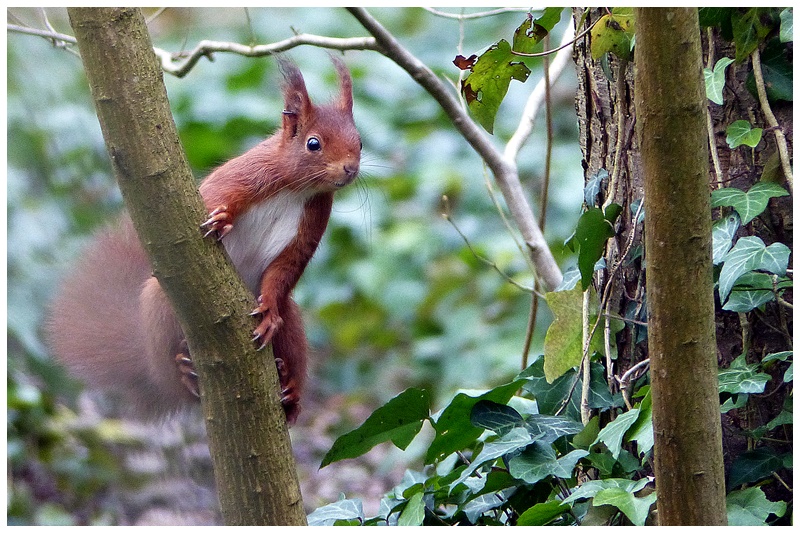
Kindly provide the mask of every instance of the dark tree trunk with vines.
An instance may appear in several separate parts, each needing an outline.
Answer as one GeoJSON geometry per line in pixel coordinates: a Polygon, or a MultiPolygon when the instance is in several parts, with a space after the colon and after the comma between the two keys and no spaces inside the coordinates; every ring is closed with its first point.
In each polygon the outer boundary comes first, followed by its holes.
{"type": "MultiPolygon", "coordinates": [[[[646,302],[642,226],[633,224],[639,202],[643,196],[643,179],[639,149],[635,135],[636,115],[634,105],[633,64],[610,54],[604,59],[593,59],[590,52],[591,39],[579,40],[574,50],[579,84],[576,100],[585,180],[597,179],[608,173],[593,206],[600,207],[611,201],[624,207],[615,227],[615,236],[609,239],[604,256],[606,268],[594,274],[599,295],[611,283],[604,311],[610,315],[624,317],[627,325],[616,336],[618,359],[606,363],[610,388],[616,391],[648,378],[643,364],[620,382],[627,371],[648,358],[646,322],[646,302]],[[620,266],[609,281],[608,274],[617,262],[620,266]]],[[[743,353],[746,361],[771,377],[762,393],[750,394],[746,405],[722,413],[723,443],[726,472],[729,479],[731,466],[747,451],[764,450],[777,456],[792,452],[791,426],[774,424],[755,438],[751,432],[776,419],[791,401],[792,384],[783,378],[789,362],[760,363],[769,354],[792,350],[792,291],[790,287],[767,303],[747,312],[723,311],[719,291],[715,289],[715,310],[718,364],[724,370],[743,353]]],[[[726,73],[722,105],[708,101],[708,115],[714,136],[709,158],[709,191],[730,186],[747,192],[757,182],[777,183],[789,193],[792,189],[783,171],[776,138],[757,96],[747,89],[749,75],[752,81],[753,64],[752,55],[746,55],[741,60],[730,64],[726,73]],[[730,149],[725,130],[736,120],[747,120],[753,127],[763,128],[762,140],[752,149],[746,146],[730,149]]],[[[761,238],[766,246],[777,243],[792,247],[792,199],[788,196],[771,198],[766,209],[749,223],[739,225],[732,242],[749,236],[761,238]]],[[[713,25],[701,28],[704,66],[712,68],[721,57],[736,58],[736,49],[728,30],[713,25]]],[[[770,501],[791,500],[791,470],[779,467],[762,489],[770,501]]],[[[792,102],[770,99],[770,106],[785,137],[791,156],[793,136],[792,102]]],[[[583,9],[575,9],[573,15],[579,31],[606,14],[606,10],[592,9],[582,22],[583,9]]],[[[771,52],[764,49],[775,44],[777,28],[758,45],[763,57],[771,52]]],[[[713,208],[714,221],[731,214],[731,207],[713,208]]],[[[787,53],[791,63],[791,46],[789,42],[787,53]]],[[[715,280],[721,265],[715,265],[715,280]]],[[[731,396],[722,393],[721,402],[731,396]]],[[[728,492],[738,487],[728,486],[728,492]]]]}

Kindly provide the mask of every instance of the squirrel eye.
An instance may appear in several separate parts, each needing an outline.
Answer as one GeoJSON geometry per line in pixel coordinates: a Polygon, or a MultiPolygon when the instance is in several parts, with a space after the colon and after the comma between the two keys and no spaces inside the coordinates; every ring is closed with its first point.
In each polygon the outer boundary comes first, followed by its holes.
{"type": "Polygon", "coordinates": [[[321,149],[321,144],[320,140],[316,137],[310,137],[307,141],[307,149],[310,151],[317,151],[321,149]]]}

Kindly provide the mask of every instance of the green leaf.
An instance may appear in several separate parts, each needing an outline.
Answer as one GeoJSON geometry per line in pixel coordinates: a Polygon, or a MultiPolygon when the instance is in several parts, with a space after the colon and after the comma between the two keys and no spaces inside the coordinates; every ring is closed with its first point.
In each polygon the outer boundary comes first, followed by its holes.
{"type": "Polygon", "coordinates": [[[586,290],[590,284],[595,264],[602,256],[606,241],[614,235],[613,223],[607,219],[604,212],[599,208],[593,207],[584,212],[579,219],[575,233],[575,242],[579,247],[578,265],[581,275],[581,282],[582,290],[586,290]]]}
{"type": "Polygon", "coordinates": [[[570,507],[557,500],[553,500],[539,503],[529,508],[519,516],[516,526],[543,526],[548,524],[570,510],[570,507]]]}
{"type": "Polygon", "coordinates": [[[724,261],[719,277],[719,287],[720,301],[725,302],[732,288],[741,275],[756,269],[761,263],[764,251],[766,248],[762,240],[757,237],[753,236],[739,239],[736,244],[728,253],[725,257],[724,261]]]}
{"type": "Polygon", "coordinates": [[[488,400],[505,405],[526,380],[521,378],[510,383],[499,386],[479,396],[475,397],[462,393],[458,393],[433,424],[436,434],[426,454],[425,464],[432,464],[455,452],[471,446],[484,430],[470,423],[470,414],[474,406],[482,400],[488,400]]]}
{"type": "Polygon", "coordinates": [[[648,482],[648,478],[644,478],[637,480],[633,480],[622,478],[609,478],[598,480],[591,480],[576,488],[572,494],[563,500],[564,504],[571,504],[580,499],[586,499],[595,497],[600,491],[615,488],[620,489],[632,494],[637,492],[646,486],[648,482]]]}
{"type": "Polygon", "coordinates": [[[771,379],[770,375],[765,373],[759,372],[757,364],[747,364],[743,353],[733,361],[727,369],[720,369],[718,372],[719,391],[734,394],[751,394],[764,392],[766,383],[771,379]]]}
{"type": "Polygon", "coordinates": [[[624,435],[636,421],[639,416],[640,412],[639,408],[634,408],[620,415],[600,431],[594,444],[601,442],[605,443],[614,458],[617,459],[620,453],[624,435]]]}
{"type": "Polygon", "coordinates": [[[740,219],[737,213],[734,212],[729,215],[718,220],[712,225],[712,242],[713,264],[719,264],[724,258],[732,246],[733,239],[740,225],[740,219]]]}
{"type": "Polygon", "coordinates": [[[729,206],[734,208],[741,217],[742,224],[747,224],[763,212],[766,208],[770,199],[777,197],[788,196],[789,194],[784,188],[777,184],[765,182],[758,182],[751,187],[746,193],[738,189],[730,187],[714,190],[711,195],[711,208],[729,206]]]}
{"type": "Polygon", "coordinates": [[[772,502],[768,500],[760,487],[753,487],[746,489],[729,493],[726,499],[726,503],[729,526],[764,526],[770,514],[780,517],[785,514],[787,506],[784,501],[772,502]]]}
{"type": "Polygon", "coordinates": [[[584,189],[584,200],[587,207],[594,207],[597,202],[599,193],[601,189],[603,181],[609,180],[609,173],[603,167],[590,175],[586,182],[584,189]]]}
{"type": "Polygon", "coordinates": [[[400,449],[405,449],[421,429],[423,422],[429,417],[430,407],[429,393],[425,390],[410,388],[400,394],[373,412],[360,427],[338,438],[335,442],[322,461],[321,468],[331,463],[344,459],[357,457],[365,453],[377,444],[390,440],[400,449]]]}
{"type": "Polygon", "coordinates": [[[789,258],[791,251],[787,246],[782,243],[774,243],[764,249],[761,260],[756,269],[766,271],[779,276],[784,276],[787,270],[789,258]]]}
{"type": "Polygon", "coordinates": [[[317,509],[307,516],[308,526],[328,526],[342,520],[351,520],[355,519],[363,521],[365,517],[361,500],[355,499],[340,499],[340,500],[317,509]]]}
{"type": "Polygon", "coordinates": [[[511,53],[511,45],[505,40],[501,40],[476,59],[466,59],[459,55],[455,62],[459,68],[472,70],[470,74],[462,81],[461,91],[473,116],[489,133],[493,133],[493,124],[501,103],[506,94],[512,78],[522,82],[527,81],[530,71],[527,66],[511,53]]]}
{"type": "Polygon", "coordinates": [[[771,8],[749,8],[743,13],[738,10],[733,11],[732,20],[733,38],[736,48],[735,58],[738,63],[747,58],[758,46],[761,41],[769,34],[773,26],[771,8]]]}
{"type": "Polygon", "coordinates": [[[772,475],[772,473],[782,468],[783,461],[777,451],[769,447],[765,446],[753,450],[745,451],[736,458],[731,465],[729,472],[729,477],[727,485],[730,488],[737,487],[746,483],[753,483],[772,475]]]}
{"type": "Polygon", "coordinates": [[[550,475],[563,479],[570,478],[577,462],[590,453],[585,450],[574,450],[558,459],[555,451],[551,445],[539,442],[535,442],[519,455],[508,460],[509,473],[516,478],[530,484],[534,484],[550,475]]]}
{"type": "Polygon", "coordinates": [[[725,84],[725,73],[727,68],[734,60],[726,57],[718,60],[713,69],[704,68],[704,74],[707,98],[718,105],[723,105],[723,91],[725,84]]]}
{"type": "Polygon", "coordinates": [[[425,504],[423,500],[424,492],[417,492],[409,499],[405,507],[398,518],[397,526],[417,526],[422,525],[425,515],[425,504]]]}
{"type": "Polygon", "coordinates": [[[583,429],[583,425],[564,416],[555,416],[538,414],[529,416],[525,423],[531,435],[539,435],[537,441],[548,444],[553,442],[562,436],[577,434],[583,429]]]}
{"type": "MultiPolygon", "coordinates": [[[[550,384],[557,378],[572,368],[580,364],[583,355],[582,332],[582,304],[583,294],[578,286],[569,291],[545,293],[545,298],[554,317],[545,335],[544,348],[544,374],[550,384]]],[[[590,347],[590,352],[603,350],[600,336],[596,334],[593,338],[590,347]]],[[[597,306],[595,291],[590,288],[591,292],[590,310],[596,310],[597,306]]]]}
{"type": "Polygon", "coordinates": [[[654,439],[652,413],[652,401],[649,386],[648,387],[647,393],[638,405],[639,415],[626,434],[628,442],[637,442],[637,449],[639,454],[646,454],[654,447],[654,439]]]}
{"type": "Polygon", "coordinates": [[[620,488],[608,488],[597,493],[593,500],[593,506],[610,505],[622,511],[635,526],[644,526],[651,507],[656,500],[656,492],[640,498],[631,493],[620,488]]]}
{"type": "Polygon", "coordinates": [[[470,414],[470,420],[472,424],[478,427],[490,430],[499,435],[507,434],[513,428],[522,426],[523,422],[522,416],[513,408],[503,404],[486,400],[481,400],[474,405],[470,414]]]}
{"type": "Polygon", "coordinates": [[[491,442],[486,442],[478,455],[473,458],[472,462],[451,485],[451,489],[466,479],[477,469],[486,463],[494,460],[504,455],[515,451],[530,445],[533,441],[533,439],[525,428],[514,428],[505,435],[491,442]]]}
{"type": "MultiPolygon", "coordinates": [[[[766,47],[761,53],[761,70],[767,97],[770,102],[775,102],[780,100],[793,101],[793,66],[787,56],[787,46],[776,38],[769,41],[766,47]]],[[[747,89],[754,97],[758,98],[754,75],[752,71],[748,74],[745,84],[747,89]]]]}
{"type": "Polygon", "coordinates": [[[726,8],[698,8],[699,21],[700,27],[705,28],[711,26],[721,26],[730,20],[733,8],[728,7],[726,8]]]}
{"type": "Polygon", "coordinates": [[[600,18],[591,31],[591,55],[593,59],[597,60],[607,53],[612,53],[622,59],[632,59],[632,45],[635,34],[635,18],[632,13],[616,11],[600,18]]]}
{"type": "Polygon", "coordinates": [[[724,310],[735,312],[748,312],[774,299],[772,279],[768,274],[757,272],[746,272],[738,278],[731,292],[727,301],[723,307],[724,310]]]}
{"type": "Polygon", "coordinates": [[[563,8],[545,8],[541,17],[534,19],[529,13],[525,21],[515,30],[512,47],[512,51],[524,53],[533,53],[537,44],[541,42],[544,38],[560,20],[563,8]]]}
{"type": "Polygon", "coordinates": [[[791,7],[783,10],[780,14],[780,41],[784,43],[793,41],[793,10],[791,7]]]}
{"type": "Polygon", "coordinates": [[[726,130],[726,141],[731,149],[744,145],[754,148],[758,145],[762,137],[762,128],[752,128],[751,124],[745,120],[737,120],[728,126],[726,130]]]}

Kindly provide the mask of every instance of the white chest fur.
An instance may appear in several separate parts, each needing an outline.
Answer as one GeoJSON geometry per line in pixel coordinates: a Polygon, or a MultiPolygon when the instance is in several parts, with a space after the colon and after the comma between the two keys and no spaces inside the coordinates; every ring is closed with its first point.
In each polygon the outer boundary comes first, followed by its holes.
{"type": "Polygon", "coordinates": [[[286,247],[296,236],[308,195],[303,193],[284,191],[254,206],[235,220],[233,229],[222,241],[237,270],[247,286],[254,294],[258,294],[261,275],[267,267],[286,247]]]}

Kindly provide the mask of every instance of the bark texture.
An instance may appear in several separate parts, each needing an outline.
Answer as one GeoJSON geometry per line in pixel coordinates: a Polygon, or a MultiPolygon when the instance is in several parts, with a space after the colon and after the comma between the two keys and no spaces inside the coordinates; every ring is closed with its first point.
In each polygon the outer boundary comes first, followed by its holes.
{"type": "Polygon", "coordinates": [[[700,34],[696,8],[645,8],[636,10],[637,28],[635,84],[636,88],[637,134],[640,144],[645,189],[648,316],[648,342],[650,358],[655,445],[654,452],[659,525],[726,525],[724,470],[717,379],[710,208],[708,184],[708,149],[705,115],[706,101],[702,72],[700,34]]]}
{"type": "Polygon", "coordinates": [[[301,525],[306,523],[293,455],[280,400],[278,379],[271,353],[256,352],[249,335],[255,323],[248,315],[254,300],[223,255],[221,247],[202,237],[199,226],[207,216],[184,155],[170,111],[161,71],[140,9],[70,8],[69,12],[111,160],[134,225],[151,258],[155,274],[173,304],[186,336],[200,380],[203,408],[223,518],[228,525],[301,525]]]}

